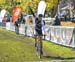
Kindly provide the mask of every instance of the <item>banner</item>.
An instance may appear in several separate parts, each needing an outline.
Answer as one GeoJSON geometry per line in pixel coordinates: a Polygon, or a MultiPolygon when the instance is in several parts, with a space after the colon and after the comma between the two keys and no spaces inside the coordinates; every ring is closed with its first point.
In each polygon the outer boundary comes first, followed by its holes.
{"type": "Polygon", "coordinates": [[[72,38],[73,29],[69,28],[67,29],[66,30],[66,43],[69,45],[73,44],[71,42],[73,41],[71,40],[72,38]]]}
{"type": "Polygon", "coordinates": [[[54,27],[50,27],[50,37],[51,35],[50,39],[51,41],[56,43],[60,42],[59,39],[60,35],[59,32],[60,34],[59,29],[57,29],[54,27]],[[55,33],[55,31],[56,31],[56,32],[55,33]]]}
{"type": "Polygon", "coordinates": [[[41,14],[44,15],[46,7],[46,5],[45,1],[40,1],[38,6],[37,15],[41,14]]]}
{"type": "Polygon", "coordinates": [[[15,7],[13,11],[12,23],[13,21],[15,23],[21,14],[22,10],[22,8],[20,7],[15,7]]]}
{"type": "MultiPolygon", "coordinates": [[[[61,42],[62,44],[66,44],[66,28],[62,28],[61,31],[61,36],[60,39],[61,37],[61,42]]],[[[71,31],[71,33],[72,33],[72,32],[71,31]]]]}
{"type": "Polygon", "coordinates": [[[25,34],[25,25],[23,24],[21,24],[19,28],[19,33],[21,34],[25,34]]]}
{"type": "Polygon", "coordinates": [[[27,36],[33,36],[34,34],[34,27],[32,26],[27,26],[27,36]]]}
{"type": "Polygon", "coordinates": [[[0,21],[1,23],[6,13],[6,10],[4,8],[2,11],[1,9],[0,16],[0,21]]]}
{"type": "Polygon", "coordinates": [[[74,27],[61,27],[57,26],[54,26],[50,27],[50,40],[55,43],[67,46],[71,46],[72,48],[73,44],[72,46],[73,40],[72,41],[73,35],[73,31],[74,27]]]}
{"type": "Polygon", "coordinates": [[[10,30],[11,26],[10,28],[11,24],[12,23],[8,22],[6,24],[6,29],[9,30],[10,30]]]}
{"type": "Polygon", "coordinates": [[[15,27],[14,23],[11,23],[10,29],[11,31],[15,31],[15,27]]]}
{"type": "Polygon", "coordinates": [[[46,26],[45,31],[45,38],[46,40],[50,40],[50,27],[48,26],[46,26]]]}

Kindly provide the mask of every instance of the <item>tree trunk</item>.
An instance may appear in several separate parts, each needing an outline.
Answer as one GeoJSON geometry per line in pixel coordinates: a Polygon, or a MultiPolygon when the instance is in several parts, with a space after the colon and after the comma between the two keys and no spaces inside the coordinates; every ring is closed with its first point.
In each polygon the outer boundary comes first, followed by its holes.
{"type": "Polygon", "coordinates": [[[58,6],[54,8],[51,10],[51,16],[52,18],[55,17],[56,14],[58,10],[58,8],[57,10],[58,6]]]}

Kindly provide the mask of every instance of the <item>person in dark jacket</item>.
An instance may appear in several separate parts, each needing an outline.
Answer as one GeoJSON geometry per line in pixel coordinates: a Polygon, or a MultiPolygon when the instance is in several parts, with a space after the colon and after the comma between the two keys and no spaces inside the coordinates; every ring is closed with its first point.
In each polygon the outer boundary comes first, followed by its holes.
{"type": "Polygon", "coordinates": [[[54,25],[60,25],[60,20],[57,15],[55,21],[54,25]]]}
{"type": "Polygon", "coordinates": [[[16,34],[19,34],[19,27],[23,20],[23,15],[21,14],[15,23],[15,30],[16,34]]]}
{"type": "Polygon", "coordinates": [[[42,15],[39,15],[39,17],[35,19],[35,27],[36,35],[42,36],[42,23],[41,25],[42,17],[41,19],[42,15]]]}
{"type": "Polygon", "coordinates": [[[36,34],[35,39],[35,47],[37,47],[37,51],[41,53],[38,54],[40,54],[40,58],[43,54],[42,45],[42,34],[43,36],[42,31],[42,14],[39,14],[38,18],[35,19],[35,30],[36,34]],[[38,40],[37,42],[37,38],[38,36],[38,40]]]}

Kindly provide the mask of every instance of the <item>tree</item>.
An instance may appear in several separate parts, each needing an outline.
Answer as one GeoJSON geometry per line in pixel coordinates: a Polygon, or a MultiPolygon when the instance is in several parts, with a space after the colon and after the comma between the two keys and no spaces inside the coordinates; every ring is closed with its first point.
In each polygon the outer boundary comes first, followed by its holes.
{"type": "MultiPolygon", "coordinates": [[[[0,0],[0,4],[2,8],[6,9],[8,12],[11,12],[13,7],[17,6],[18,1],[20,3],[19,6],[21,6],[23,9],[23,13],[28,13],[29,12],[28,7],[28,5],[30,5],[33,11],[36,13],[37,11],[38,4],[40,0],[0,0]]],[[[54,8],[55,9],[56,8],[58,4],[58,0],[45,0],[45,1],[47,5],[47,6],[46,10],[47,14],[54,8]]]]}

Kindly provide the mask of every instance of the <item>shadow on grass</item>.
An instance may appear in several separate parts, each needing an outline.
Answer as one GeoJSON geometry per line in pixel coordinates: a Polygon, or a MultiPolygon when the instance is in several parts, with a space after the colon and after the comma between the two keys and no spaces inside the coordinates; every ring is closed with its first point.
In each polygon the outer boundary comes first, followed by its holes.
{"type": "Polygon", "coordinates": [[[70,60],[75,59],[75,57],[63,58],[59,56],[57,57],[47,56],[43,56],[43,58],[51,59],[58,60],[70,60]]]}

